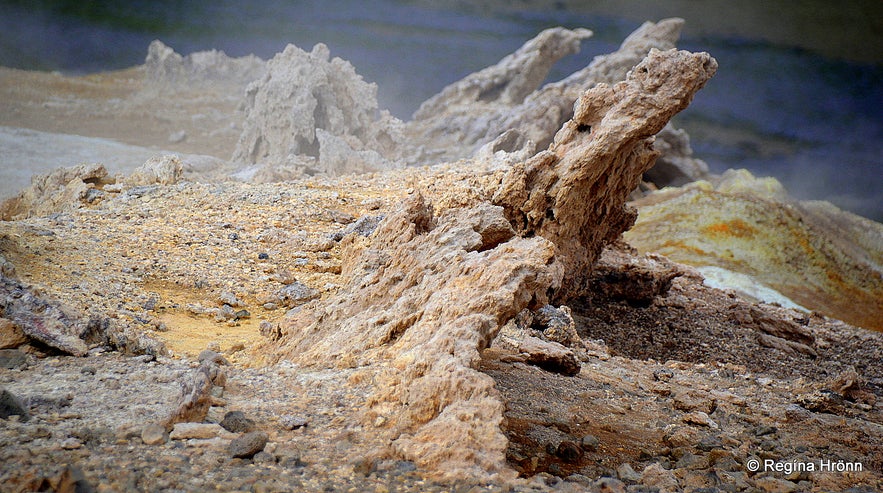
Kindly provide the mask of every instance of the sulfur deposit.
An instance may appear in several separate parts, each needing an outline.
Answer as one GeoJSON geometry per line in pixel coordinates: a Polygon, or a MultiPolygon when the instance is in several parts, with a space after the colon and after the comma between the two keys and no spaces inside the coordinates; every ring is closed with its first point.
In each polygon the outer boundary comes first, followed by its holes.
{"type": "Polygon", "coordinates": [[[493,66],[466,77],[427,101],[410,122],[396,120],[378,108],[375,87],[321,44],[308,51],[290,45],[268,62],[210,52],[182,56],[157,41],[150,46],[145,67],[78,78],[0,70],[0,124],[58,133],[117,139],[142,150],[176,148],[117,173],[103,163],[72,163],[39,176],[0,207],[0,483],[12,491],[527,491],[871,491],[882,490],[883,334],[859,328],[879,318],[880,227],[822,204],[793,202],[777,183],[736,172],[713,178],[670,121],[714,75],[718,65],[710,55],[676,50],[681,19],[644,24],[616,50],[563,80],[541,85],[555,59],[590,41],[588,29],[548,29],[493,66]],[[833,459],[853,468],[841,474],[752,470],[755,460],[808,464],[833,459]],[[741,273],[752,289],[734,290],[727,273],[741,273]],[[716,288],[710,272],[725,273],[716,288]]]}

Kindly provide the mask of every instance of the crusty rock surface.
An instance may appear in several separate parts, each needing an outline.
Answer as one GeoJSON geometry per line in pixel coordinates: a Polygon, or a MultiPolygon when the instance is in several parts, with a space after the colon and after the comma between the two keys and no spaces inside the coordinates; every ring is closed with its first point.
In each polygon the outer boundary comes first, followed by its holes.
{"type": "Polygon", "coordinates": [[[94,190],[98,186],[114,182],[113,178],[108,176],[107,170],[100,163],[91,163],[58,169],[48,173],[34,176],[31,181],[31,186],[21,192],[15,197],[6,200],[0,206],[0,220],[12,220],[19,219],[33,215],[46,215],[77,207],[82,203],[91,201],[90,190],[94,190]]]}
{"type": "Polygon", "coordinates": [[[653,136],[662,129],[674,114],[686,108],[693,96],[715,73],[718,63],[707,53],[694,54],[673,49],[665,52],[652,49],[646,59],[634,68],[625,81],[613,85],[599,84],[581,96],[575,105],[575,115],[556,136],[552,146],[524,163],[515,165],[507,175],[493,202],[506,207],[506,215],[521,235],[539,235],[555,243],[566,274],[560,291],[554,293],[555,299],[562,300],[578,295],[584,287],[585,277],[607,243],[614,241],[633,224],[638,212],[625,204],[629,193],[637,187],[643,173],[652,167],[659,154],[653,147],[653,136]]]}
{"type": "Polygon", "coordinates": [[[150,43],[144,65],[146,85],[145,90],[155,92],[167,91],[179,87],[190,85],[221,85],[240,90],[249,83],[260,78],[266,70],[265,62],[253,55],[236,58],[229,57],[222,51],[214,50],[195,52],[183,57],[159,40],[155,40],[150,43]]]}
{"type": "MultiPolygon", "coordinates": [[[[692,97],[714,73],[717,64],[709,55],[652,51],[628,79],[612,88],[602,83],[581,97],[575,118],[560,131],[553,148],[508,171],[493,201],[508,208],[483,202],[434,214],[430,203],[417,193],[405,201],[399,210],[385,218],[366,241],[352,234],[340,267],[347,284],[339,294],[327,302],[314,302],[282,326],[282,355],[299,363],[341,366],[373,366],[378,390],[372,398],[367,422],[380,416],[390,424],[393,451],[442,477],[511,477],[504,453],[506,441],[500,430],[503,406],[490,381],[474,369],[481,355],[504,325],[525,309],[539,310],[554,297],[574,296],[604,245],[616,239],[635,218],[623,208],[628,196],[657,155],[651,148],[652,138],[672,115],[686,107],[692,97]]],[[[557,354],[536,364],[549,365],[554,358],[567,374],[578,372],[578,364],[563,351],[538,350],[544,343],[523,339],[527,354],[557,354]]]]}
{"type": "Polygon", "coordinates": [[[333,176],[344,173],[374,171],[391,167],[390,160],[396,156],[400,139],[395,130],[400,123],[386,111],[380,113],[376,99],[377,86],[364,81],[349,63],[339,58],[330,59],[330,50],[320,42],[308,53],[291,44],[268,62],[266,74],[246,88],[245,117],[242,132],[233,155],[233,161],[248,164],[262,164],[271,169],[281,166],[295,166],[294,172],[313,174],[320,172],[333,176]]]}

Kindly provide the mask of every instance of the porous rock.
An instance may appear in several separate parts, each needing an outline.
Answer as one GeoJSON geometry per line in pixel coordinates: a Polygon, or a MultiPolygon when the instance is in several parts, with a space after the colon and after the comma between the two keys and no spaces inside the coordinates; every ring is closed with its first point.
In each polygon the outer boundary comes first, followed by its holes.
{"type": "Polygon", "coordinates": [[[220,426],[226,430],[235,433],[241,433],[253,431],[255,427],[255,422],[245,416],[245,414],[241,411],[232,411],[225,414],[223,419],[220,423],[220,426]]]}
{"type": "MultiPolygon", "coordinates": [[[[378,110],[376,85],[364,81],[349,63],[339,58],[332,58],[326,45],[319,43],[308,53],[291,44],[267,63],[267,73],[247,87],[243,130],[232,158],[236,163],[261,164],[267,167],[295,167],[294,173],[322,173],[333,175],[350,172],[378,170],[389,167],[388,160],[396,156],[401,139],[396,133],[399,122],[387,112],[378,110]]],[[[264,170],[263,175],[276,173],[264,170]]]]}
{"type": "Polygon", "coordinates": [[[502,322],[513,317],[559,279],[562,272],[554,265],[554,245],[541,238],[513,238],[500,243],[499,225],[504,222],[501,208],[484,203],[473,209],[453,209],[436,218],[421,195],[415,194],[381,222],[365,248],[358,249],[353,242],[343,255],[343,272],[350,280],[343,292],[323,306],[315,302],[302,308],[284,327],[282,352],[291,359],[310,364],[321,362],[346,366],[380,364],[375,395],[371,397],[372,412],[390,417],[399,433],[391,443],[399,455],[446,476],[480,476],[511,473],[505,461],[506,440],[500,430],[502,404],[490,378],[473,369],[479,359],[479,351],[490,344],[502,322]]]}
{"type": "Polygon", "coordinates": [[[647,57],[629,73],[627,79],[614,85],[600,84],[583,94],[577,102],[574,116],[558,133],[550,149],[539,153],[530,160],[514,167],[506,177],[493,202],[505,207],[507,217],[521,235],[540,235],[555,243],[559,251],[557,257],[565,265],[566,277],[556,299],[564,299],[579,294],[584,287],[585,276],[600,254],[604,245],[615,240],[635,222],[636,211],[625,203],[627,195],[638,186],[642,174],[653,165],[659,153],[653,147],[653,136],[663,128],[671,117],[689,104],[693,96],[715,73],[718,63],[708,54],[671,50],[664,52],[653,49],[647,57]]]}
{"type": "Polygon", "coordinates": [[[181,161],[177,156],[171,155],[163,155],[150,158],[141,166],[135,169],[130,176],[125,179],[124,183],[129,186],[144,186],[157,184],[164,185],[171,185],[176,183],[181,179],[183,172],[183,165],[181,161]]]}
{"type": "Polygon", "coordinates": [[[527,336],[520,340],[517,348],[519,352],[523,353],[527,355],[525,362],[534,365],[552,372],[559,373],[569,376],[575,375],[579,373],[581,366],[573,351],[556,342],[547,341],[531,336],[527,336]]]}
{"type": "Polygon", "coordinates": [[[85,356],[88,350],[88,346],[82,337],[88,332],[88,323],[67,307],[57,302],[36,295],[29,289],[16,281],[0,275],[0,307],[3,317],[13,322],[29,338],[56,349],[75,356],[85,356]]]}
{"type": "Polygon", "coordinates": [[[581,96],[574,119],[560,130],[553,148],[510,170],[495,196],[496,204],[480,201],[436,212],[420,193],[414,193],[382,221],[370,237],[346,236],[342,241],[342,275],[347,284],[336,295],[307,304],[281,324],[281,340],[269,349],[303,365],[371,368],[375,391],[366,404],[365,418],[369,422],[382,415],[388,424],[391,452],[440,477],[513,477],[505,457],[507,441],[500,428],[504,406],[491,378],[475,369],[483,351],[503,327],[525,309],[538,310],[555,297],[566,300],[586,277],[604,245],[616,239],[634,220],[634,212],[624,207],[625,200],[657,155],[652,147],[653,137],[674,114],[686,107],[692,97],[714,73],[717,64],[708,54],[653,50],[625,81],[613,86],[600,84],[581,96]]]}
{"type": "Polygon", "coordinates": [[[244,434],[232,440],[229,445],[228,449],[231,456],[235,458],[250,458],[262,451],[265,447],[269,438],[266,432],[260,431],[253,431],[244,434]]]}
{"type": "Polygon", "coordinates": [[[174,440],[197,439],[209,439],[219,437],[232,437],[232,435],[220,425],[216,423],[179,422],[175,424],[168,438],[174,440]]]}
{"type": "Polygon", "coordinates": [[[32,177],[30,186],[22,191],[16,196],[6,200],[0,206],[0,220],[15,220],[38,216],[42,216],[78,207],[87,200],[89,191],[107,184],[114,183],[114,178],[108,177],[108,173],[103,165],[96,163],[89,163],[70,167],[58,168],[48,173],[36,175],[32,177]]]}
{"type": "Polygon", "coordinates": [[[174,87],[210,84],[233,85],[244,88],[248,83],[260,78],[266,70],[264,61],[253,55],[236,58],[229,57],[222,51],[215,50],[196,52],[183,57],[159,40],[154,40],[149,46],[144,66],[145,72],[146,91],[159,91],[174,87]]]}
{"type": "Polygon", "coordinates": [[[205,360],[192,373],[188,378],[181,382],[181,394],[172,411],[162,423],[168,430],[177,423],[193,422],[198,423],[204,421],[213,402],[212,390],[216,382],[222,379],[221,375],[226,375],[213,360],[205,360]]]}
{"type": "MultiPolygon", "coordinates": [[[[492,154],[501,151],[527,157],[551,144],[556,133],[574,114],[573,103],[584,92],[599,83],[613,84],[624,79],[627,73],[653,49],[666,50],[674,48],[684,23],[683,19],[671,18],[656,23],[646,22],[626,38],[617,51],[594,58],[590,64],[560,81],[540,86],[554,63],[561,57],[578,52],[581,41],[591,36],[591,31],[584,29],[571,30],[562,28],[547,29],[493,66],[472,74],[448,86],[422,104],[405,128],[405,134],[410,142],[424,146],[423,152],[404,157],[408,163],[415,163],[428,158],[451,161],[475,155],[492,154]]],[[[685,133],[670,127],[660,134],[660,150],[664,156],[657,164],[658,169],[653,177],[657,186],[671,185],[686,176],[696,179],[707,176],[707,166],[701,161],[694,159],[685,133]]]]}

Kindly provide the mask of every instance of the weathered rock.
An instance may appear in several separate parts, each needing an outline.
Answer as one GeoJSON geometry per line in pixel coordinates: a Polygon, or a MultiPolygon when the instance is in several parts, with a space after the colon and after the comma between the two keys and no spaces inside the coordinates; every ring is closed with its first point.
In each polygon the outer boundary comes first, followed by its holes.
{"type": "Polygon", "coordinates": [[[150,423],[145,425],[141,432],[140,436],[144,444],[151,445],[157,445],[162,444],[169,440],[169,435],[165,427],[159,424],[154,423],[150,423]]]}
{"type": "Polygon", "coordinates": [[[518,350],[526,355],[525,363],[532,364],[549,371],[570,376],[578,374],[581,368],[581,365],[573,351],[556,342],[546,341],[530,336],[526,336],[518,343],[518,350]]]}
{"type": "Polygon", "coordinates": [[[811,346],[815,343],[815,338],[811,331],[805,327],[779,317],[775,317],[759,309],[755,306],[742,303],[735,305],[730,316],[741,325],[751,327],[759,331],[757,335],[758,342],[763,346],[780,350],[790,354],[802,353],[814,357],[818,355],[811,346]]]}
{"type": "Polygon", "coordinates": [[[5,318],[0,318],[0,349],[16,348],[26,343],[28,339],[18,326],[11,321],[5,318]]]}
{"type": "MultiPolygon", "coordinates": [[[[545,30],[495,65],[484,69],[446,87],[438,94],[425,101],[415,113],[413,122],[408,123],[407,133],[416,142],[425,143],[430,148],[429,154],[433,159],[454,160],[471,155],[478,147],[494,140],[509,129],[517,129],[521,134],[521,126],[515,125],[498,128],[490,128],[497,119],[511,112],[539,87],[552,67],[560,58],[578,52],[580,41],[591,36],[591,31],[584,29],[573,30],[558,27],[545,30]]],[[[551,123],[547,130],[550,136],[567,120],[567,116],[551,123]]],[[[522,146],[529,145],[529,152],[534,152],[534,142],[523,141],[522,146]]],[[[572,105],[578,91],[568,104],[572,105]]],[[[515,149],[507,148],[510,153],[515,149]]]]}
{"type": "Polygon", "coordinates": [[[877,400],[877,396],[868,388],[866,379],[859,374],[853,367],[835,377],[828,382],[828,387],[846,399],[853,402],[864,402],[872,406],[876,404],[877,400]]]}
{"type": "Polygon", "coordinates": [[[16,349],[0,349],[0,368],[9,369],[22,369],[27,367],[27,355],[23,352],[16,349]]]}
{"type": "Polygon", "coordinates": [[[108,176],[107,170],[102,164],[92,163],[57,169],[45,174],[35,175],[31,181],[31,185],[16,196],[5,201],[0,206],[0,220],[14,220],[37,216],[42,216],[78,207],[87,200],[89,191],[107,184],[114,183],[114,179],[108,176]]]}
{"type": "Polygon", "coordinates": [[[243,130],[232,159],[240,163],[265,165],[269,167],[298,167],[301,174],[325,173],[331,175],[388,168],[388,159],[395,158],[401,138],[396,132],[400,122],[386,112],[378,112],[376,85],[365,82],[349,63],[338,58],[330,59],[329,49],[323,44],[317,44],[309,54],[291,44],[267,63],[267,74],[247,87],[243,130]]]}
{"type": "Polygon", "coordinates": [[[71,309],[51,300],[45,299],[36,295],[23,285],[0,274],[0,307],[3,317],[13,322],[28,337],[56,349],[75,356],[85,356],[88,348],[82,337],[89,331],[88,321],[76,316],[71,309]]]}
{"type": "Polygon", "coordinates": [[[505,207],[507,217],[521,235],[540,235],[555,243],[566,272],[562,288],[553,298],[558,300],[579,294],[583,290],[589,268],[597,259],[604,245],[615,240],[634,223],[636,212],[625,204],[625,197],[639,184],[642,174],[653,165],[659,153],[652,147],[653,135],[660,131],[672,116],[686,107],[694,95],[715,73],[718,64],[709,54],[652,50],[647,58],[632,70],[627,79],[613,86],[599,84],[581,96],[576,105],[575,116],[558,133],[552,146],[522,165],[515,166],[507,175],[493,202],[505,207]]]}
{"type": "Polygon", "coordinates": [[[276,294],[282,305],[290,308],[301,305],[311,300],[316,298],[320,295],[319,291],[295,280],[295,281],[281,288],[276,294]]]}
{"type": "Polygon", "coordinates": [[[10,416],[15,415],[19,416],[22,421],[29,421],[29,413],[27,407],[18,397],[5,389],[0,389],[0,418],[6,419],[10,416]]]}
{"type": "Polygon", "coordinates": [[[193,422],[198,423],[204,420],[213,401],[212,391],[213,385],[211,372],[212,368],[217,369],[217,365],[204,363],[194,370],[190,378],[181,383],[182,391],[174,409],[162,423],[168,430],[177,423],[193,422]]]}
{"type": "Polygon", "coordinates": [[[673,492],[679,489],[678,481],[674,474],[660,465],[657,461],[645,467],[641,474],[641,484],[652,488],[653,487],[657,488],[661,491],[673,492]]]}
{"type": "Polygon", "coordinates": [[[245,416],[245,414],[241,411],[232,411],[225,414],[223,419],[219,425],[228,431],[235,433],[243,433],[253,431],[255,428],[255,422],[245,416]]]}
{"type": "Polygon", "coordinates": [[[144,186],[156,184],[165,185],[171,185],[177,183],[181,178],[183,174],[183,165],[181,161],[177,156],[171,155],[162,155],[153,157],[148,160],[141,166],[135,169],[130,176],[124,179],[124,183],[129,186],[144,186]]]}
{"type": "Polygon", "coordinates": [[[331,237],[334,241],[339,241],[349,234],[357,234],[361,236],[369,236],[377,227],[379,223],[385,216],[381,215],[377,215],[375,216],[364,216],[346,226],[346,227],[339,231],[334,233],[331,237]]]}
{"type": "Polygon", "coordinates": [[[177,53],[170,47],[155,39],[149,46],[144,66],[147,91],[157,91],[166,90],[172,87],[185,87],[195,85],[232,85],[243,88],[249,83],[260,78],[267,69],[264,61],[253,55],[237,58],[228,57],[223,51],[214,50],[197,52],[184,56],[177,53]]]}
{"type": "Polygon", "coordinates": [[[505,462],[506,441],[499,428],[503,409],[490,378],[472,369],[479,359],[479,350],[489,345],[503,321],[513,317],[556,282],[561,273],[554,264],[552,244],[541,238],[513,238],[500,244],[499,225],[503,223],[502,208],[483,203],[475,209],[453,209],[436,218],[420,195],[413,196],[379,224],[368,245],[359,250],[351,235],[343,257],[343,273],[349,280],[347,287],[327,304],[308,304],[284,327],[283,354],[304,364],[383,365],[376,380],[376,393],[371,399],[373,412],[388,417],[400,431],[391,444],[398,453],[421,466],[452,477],[511,474],[505,462]]]}
{"type": "Polygon", "coordinates": [[[547,29],[496,65],[470,75],[452,84],[422,104],[406,127],[406,133],[412,140],[426,146],[426,151],[418,157],[450,161],[474,155],[476,150],[508,134],[491,152],[502,150],[511,153],[524,150],[530,155],[552,143],[554,135],[573,114],[573,103],[585,91],[599,83],[613,84],[624,79],[627,72],[643,59],[653,47],[662,50],[674,48],[683,24],[683,19],[668,19],[655,23],[646,23],[628,37],[617,52],[595,58],[587,67],[558,82],[550,83],[537,90],[554,61],[566,55],[578,52],[580,41],[590,36],[591,32],[584,29],[571,30],[560,28],[547,29]],[[522,75],[525,66],[530,67],[529,75],[522,75]]]}
{"type": "Polygon", "coordinates": [[[251,458],[264,449],[269,439],[267,433],[260,431],[253,431],[244,434],[232,440],[229,445],[228,450],[231,456],[235,458],[251,458]]]}
{"type": "Polygon", "coordinates": [[[65,465],[57,477],[53,479],[54,487],[52,491],[60,493],[95,493],[96,489],[86,478],[82,470],[78,467],[74,465],[65,465]]]}
{"type": "Polygon", "coordinates": [[[604,250],[595,265],[588,283],[593,297],[627,301],[633,305],[646,306],[659,296],[665,296],[675,278],[685,274],[683,268],[660,256],[651,254],[643,256],[625,255],[617,249],[610,248],[604,250]]]}
{"type": "Polygon", "coordinates": [[[175,424],[172,430],[169,434],[169,439],[174,440],[198,439],[225,438],[232,438],[233,436],[230,432],[217,423],[180,422],[175,424]]]}
{"type": "Polygon", "coordinates": [[[501,431],[502,403],[490,377],[475,370],[481,350],[486,349],[502,327],[525,309],[537,310],[549,303],[551,296],[567,297],[583,282],[604,245],[615,239],[634,220],[633,212],[623,208],[626,198],[657,154],[652,148],[652,137],[672,115],[684,108],[717,67],[710,55],[671,51],[653,51],[626,81],[614,87],[600,84],[582,96],[574,119],[559,132],[554,147],[510,171],[494,199],[498,205],[480,202],[447,209],[436,215],[420,194],[412,194],[397,211],[387,216],[368,239],[351,235],[343,238],[342,275],[347,281],[343,289],[330,299],[306,305],[282,325],[281,354],[301,364],[372,367],[376,391],[369,401],[366,419],[373,423],[378,415],[389,420],[393,452],[442,477],[510,477],[514,474],[505,461],[506,440],[501,431]]]}
{"type": "Polygon", "coordinates": [[[308,426],[309,422],[306,418],[300,416],[290,415],[285,415],[280,418],[280,422],[283,428],[290,430],[298,429],[303,427],[308,426]]]}
{"type": "Polygon", "coordinates": [[[207,349],[200,352],[197,359],[200,363],[205,362],[216,365],[229,365],[229,363],[225,357],[219,353],[209,349],[207,349]]]}

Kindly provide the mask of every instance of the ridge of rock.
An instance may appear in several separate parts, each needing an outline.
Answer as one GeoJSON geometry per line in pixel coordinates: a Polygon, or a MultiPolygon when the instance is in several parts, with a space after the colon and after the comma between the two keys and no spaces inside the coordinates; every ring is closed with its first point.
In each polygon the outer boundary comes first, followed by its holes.
{"type": "Polygon", "coordinates": [[[512,169],[505,177],[492,204],[484,201],[445,210],[437,215],[420,193],[415,193],[381,222],[371,237],[346,236],[341,269],[347,284],[336,296],[307,305],[282,325],[281,348],[271,348],[279,355],[305,365],[359,367],[371,372],[377,390],[367,401],[366,422],[381,418],[389,429],[392,452],[442,477],[511,477],[505,454],[507,442],[500,429],[503,406],[490,378],[475,370],[481,350],[487,348],[503,326],[524,309],[537,310],[586,276],[604,244],[616,239],[634,220],[634,212],[623,207],[627,197],[658,154],[652,149],[652,138],[675,113],[683,109],[714,72],[717,64],[708,54],[653,50],[624,82],[611,86],[602,83],[582,95],[574,118],[560,130],[553,148],[512,169]]]}

